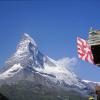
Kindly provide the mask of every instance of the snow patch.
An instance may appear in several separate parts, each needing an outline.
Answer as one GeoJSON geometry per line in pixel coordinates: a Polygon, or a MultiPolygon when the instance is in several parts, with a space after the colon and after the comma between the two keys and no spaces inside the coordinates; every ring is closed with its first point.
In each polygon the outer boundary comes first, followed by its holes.
{"type": "Polygon", "coordinates": [[[22,68],[23,67],[19,64],[21,63],[17,64],[16,64],[11,67],[11,68],[4,72],[5,73],[0,74],[0,79],[2,79],[6,78],[11,77],[21,70],[22,68]]]}

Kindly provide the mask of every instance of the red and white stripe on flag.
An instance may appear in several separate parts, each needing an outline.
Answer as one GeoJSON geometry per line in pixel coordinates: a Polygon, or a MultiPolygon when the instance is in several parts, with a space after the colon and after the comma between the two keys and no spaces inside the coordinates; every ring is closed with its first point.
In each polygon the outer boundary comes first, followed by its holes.
{"type": "Polygon", "coordinates": [[[87,41],[79,37],[77,37],[77,45],[78,51],[78,55],[80,59],[84,60],[93,64],[94,63],[93,58],[92,51],[91,53],[91,48],[87,41]]]}

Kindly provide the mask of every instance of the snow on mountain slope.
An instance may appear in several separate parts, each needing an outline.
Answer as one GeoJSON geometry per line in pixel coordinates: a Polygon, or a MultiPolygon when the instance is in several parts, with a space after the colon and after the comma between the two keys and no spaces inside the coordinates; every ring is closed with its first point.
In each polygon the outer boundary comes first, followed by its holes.
{"type": "Polygon", "coordinates": [[[85,85],[81,83],[79,78],[74,74],[75,73],[71,71],[68,66],[72,64],[72,66],[74,62],[75,64],[75,59],[71,58],[73,59],[65,58],[63,58],[61,61],[61,59],[57,61],[55,61],[56,66],[50,66],[45,63],[44,66],[44,68],[34,68],[38,71],[44,73],[46,73],[54,75],[56,78],[57,79],[61,81],[63,81],[67,84],[71,86],[71,85],[76,86],[78,86],[80,88],[84,88],[85,86],[85,85]]]}
{"type": "Polygon", "coordinates": [[[20,64],[16,64],[14,65],[9,69],[4,72],[5,73],[0,74],[0,79],[8,78],[13,76],[14,75],[22,69],[22,66],[20,64]]]}

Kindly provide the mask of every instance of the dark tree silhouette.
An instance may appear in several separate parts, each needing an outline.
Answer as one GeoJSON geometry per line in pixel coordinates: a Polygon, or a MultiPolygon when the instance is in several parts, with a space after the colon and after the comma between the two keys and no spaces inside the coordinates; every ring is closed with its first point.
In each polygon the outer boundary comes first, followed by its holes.
{"type": "Polygon", "coordinates": [[[0,100],[9,100],[7,97],[0,93],[0,100]]]}

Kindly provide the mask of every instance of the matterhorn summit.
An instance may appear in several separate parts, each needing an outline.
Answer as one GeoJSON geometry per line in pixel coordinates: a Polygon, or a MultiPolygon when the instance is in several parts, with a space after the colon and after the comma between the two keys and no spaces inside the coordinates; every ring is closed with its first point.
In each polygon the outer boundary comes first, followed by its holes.
{"type": "Polygon", "coordinates": [[[24,33],[24,34],[21,41],[20,42],[17,47],[17,49],[15,55],[19,56],[18,55],[20,56],[21,54],[30,52],[30,50],[29,46],[32,45],[32,48],[34,52],[37,48],[37,46],[34,40],[26,33],[24,33]]]}
{"type": "Polygon", "coordinates": [[[21,40],[17,46],[16,52],[6,61],[6,64],[12,66],[14,64],[20,63],[23,67],[23,63],[24,65],[25,66],[30,65],[31,66],[40,67],[44,67],[43,63],[44,61],[44,55],[41,53],[40,52],[38,49],[38,48],[34,40],[26,33],[25,32],[21,40]]]}

